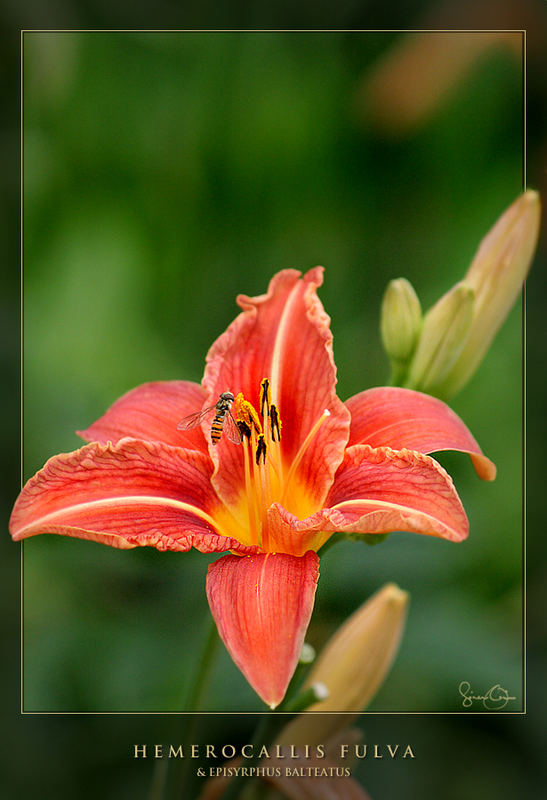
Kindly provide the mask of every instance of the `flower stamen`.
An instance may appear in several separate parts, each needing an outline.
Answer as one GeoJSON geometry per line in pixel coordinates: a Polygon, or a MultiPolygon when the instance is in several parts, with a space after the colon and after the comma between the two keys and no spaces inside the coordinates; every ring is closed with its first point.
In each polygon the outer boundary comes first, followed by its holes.
{"type": "Polygon", "coordinates": [[[237,426],[239,431],[243,442],[246,438],[250,442],[251,434],[251,430],[245,421],[238,419],[237,422],[237,426]]]}
{"type": "Polygon", "coordinates": [[[270,383],[269,379],[265,378],[261,381],[260,396],[260,413],[264,419],[269,413],[270,408],[271,404],[271,398],[270,383]]]}
{"type": "Polygon", "coordinates": [[[248,514],[248,522],[251,539],[251,544],[261,544],[261,538],[260,534],[261,528],[259,507],[258,509],[256,493],[253,490],[254,481],[251,475],[251,467],[249,455],[249,441],[243,441],[245,483],[247,500],[246,506],[248,514]]]}
{"type": "Polygon", "coordinates": [[[266,461],[266,456],[267,448],[263,432],[257,437],[257,442],[255,455],[256,465],[259,466],[261,457],[265,466],[266,461]]]}
{"type": "Polygon", "coordinates": [[[259,405],[262,417],[262,423],[256,409],[241,393],[237,394],[233,404],[234,415],[243,441],[245,486],[245,499],[251,543],[256,544],[267,550],[269,545],[268,510],[274,502],[297,509],[302,514],[307,506],[302,504],[301,495],[293,484],[301,463],[317,433],[331,412],[326,408],[312,426],[300,446],[286,473],[280,444],[282,423],[277,405],[271,401],[271,384],[267,377],[261,381],[259,395],[259,405]]]}
{"type": "Polygon", "coordinates": [[[281,438],[281,422],[277,408],[275,404],[272,404],[270,408],[269,418],[270,426],[271,438],[273,442],[279,442],[281,438]]]}
{"type": "MultiPolygon", "coordinates": [[[[260,402],[265,438],[268,449],[268,460],[271,471],[275,477],[276,487],[277,491],[282,484],[283,467],[281,459],[279,447],[275,446],[280,440],[281,420],[276,405],[271,402],[271,391],[269,379],[265,378],[261,381],[260,402]]],[[[268,495],[270,502],[272,497],[272,487],[268,479],[268,495]]]]}
{"type": "Polygon", "coordinates": [[[236,411],[236,419],[245,423],[249,429],[254,429],[257,435],[262,434],[262,426],[258,415],[251,403],[244,399],[243,393],[239,393],[235,399],[234,404],[236,411]]]}

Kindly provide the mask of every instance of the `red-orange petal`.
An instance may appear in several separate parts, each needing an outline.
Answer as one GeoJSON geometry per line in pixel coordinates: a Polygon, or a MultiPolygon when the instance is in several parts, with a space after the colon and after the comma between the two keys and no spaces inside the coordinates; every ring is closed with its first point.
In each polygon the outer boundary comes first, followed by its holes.
{"type": "Polygon", "coordinates": [[[189,414],[200,411],[205,402],[205,392],[199,384],[187,381],[162,381],[143,384],[124,394],[107,410],[105,414],[85,430],[77,432],[85,441],[96,441],[104,444],[108,441],[115,443],[124,437],[161,442],[180,447],[208,452],[207,443],[199,425],[190,430],[178,430],[177,426],[180,420],[189,414]]]}
{"type": "Polygon", "coordinates": [[[344,515],[335,510],[324,508],[301,520],[278,503],[273,503],[267,511],[268,537],[269,548],[275,552],[282,552],[297,556],[301,556],[309,550],[317,551],[327,540],[333,532],[342,531],[346,522],[344,515]]]}
{"type": "Polygon", "coordinates": [[[212,465],[208,456],[198,452],[140,440],[124,439],[115,445],[92,443],[71,453],[54,456],[24,487],[14,507],[10,521],[10,533],[17,540],[43,533],[54,533],[88,539],[121,548],[149,545],[161,550],[186,551],[193,546],[204,552],[215,552],[236,549],[242,552],[252,552],[252,548],[242,547],[232,537],[223,537],[215,527],[214,516],[220,504],[210,483],[212,465]]]}
{"type": "Polygon", "coordinates": [[[436,451],[453,450],[469,453],[479,477],[486,480],[494,480],[497,468],[482,452],[478,444],[461,419],[443,402],[427,394],[399,387],[377,387],[362,392],[345,401],[351,415],[350,435],[348,445],[367,444],[373,447],[389,447],[396,450],[408,449],[428,454],[436,451]]]}
{"type": "Polygon", "coordinates": [[[268,706],[274,708],[281,702],[296,666],[312,612],[319,573],[317,553],[309,552],[302,557],[271,553],[260,554],[244,557],[229,555],[218,560],[209,567],[207,579],[207,596],[219,633],[233,660],[253,688],[268,706]]]}
{"type": "Polygon", "coordinates": [[[327,500],[331,512],[335,511],[344,517],[344,524],[338,530],[362,533],[385,533],[396,530],[402,530],[436,536],[455,541],[461,541],[468,536],[468,521],[463,507],[449,475],[435,460],[424,454],[407,450],[393,450],[387,447],[375,448],[365,445],[357,445],[348,448],[343,463],[338,472],[327,500]]]}
{"type": "MultiPolygon", "coordinates": [[[[331,484],[336,470],[341,462],[349,431],[349,413],[335,393],[336,376],[329,319],[316,293],[317,287],[321,285],[323,268],[317,266],[302,277],[300,272],[290,269],[279,272],[270,283],[267,294],[256,297],[239,296],[236,301],[244,310],[212,346],[208,354],[203,385],[212,404],[222,391],[243,392],[246,398],[258,409],[260,385],[263,378],[270,378],[273,398],[278,407],[282,423],[281,449],[284,461],[290,465],[307,435],[326,409],[331,413],[321,426],[303,457],[296,477],[305,484],[314,503],[320,506],[331,484]]],[[[223,438],[211,454],[216,466],[213,482],[220,496],[228,503],[236,502],[240,494],[244,472],[242,450],[223,438]]]]}

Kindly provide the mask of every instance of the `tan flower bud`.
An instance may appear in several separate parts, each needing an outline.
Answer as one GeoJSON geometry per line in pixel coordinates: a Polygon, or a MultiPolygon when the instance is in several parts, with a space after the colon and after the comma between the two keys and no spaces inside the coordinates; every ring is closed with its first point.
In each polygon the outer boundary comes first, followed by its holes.
{"type": "MultiPolygon", "coordinates": [[[[323,683],[329,690],[329,697],[309,707],[307,711],[354,712],[356,716],[367,706],[387,675],[395,656],[403,632],[409,595],[394,584],[388,582],[352,615],[329,640],[307,678],[305,688],[317,683],[323,683]]],[[[331,714],[301,714],[284,728],[279,738],[280,742],[313,744],[327,741],[341,726],[346,727],[351,723],[347,713],[343,715],[331,714]]]]}
{"type": "Polygon", "coordinates": [[[463,281],[474,290],[475,296],[472,326],[461,354],[439,387],[439,393],[446,397],[455,394],[469,381],[485,355],[494,337],[506,318],[520,292],[530,266],[538,240],[540,219],[540,199],[537,192],[529,190],[522,194],[504,213],[482,241],[463,281]]]}

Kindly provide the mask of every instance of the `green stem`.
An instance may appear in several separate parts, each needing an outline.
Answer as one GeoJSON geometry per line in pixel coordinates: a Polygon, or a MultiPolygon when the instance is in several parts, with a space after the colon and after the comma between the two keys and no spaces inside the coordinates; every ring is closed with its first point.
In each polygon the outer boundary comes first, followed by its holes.
{"type": "Polygon", "coordinates": [[[391,361],[391,367],[390,386],[405,386],[406,382],[409,365],[409,361],[399,362],[391,361]]]}
{"type": "Polygon", "coordinates": [[[310,706],[316,703],[319,699],[314,686],[304,690],[299,694],[290,702],[283,707],[283,710],[295,715],[305,710],[310,706]]]}
{"type": "MultiPolygon", "coordinates": [[[[182,741],[186,743],[194,741],[196,730],[200,721],[200,716],[197,712],[201,705],[205,691],[210,679],[219,640],[217,629],[214,620],[210,616],[210,626],[205,641],[202,656],[198,663],[194,678],[190,686],[185,704],[186,715],[182,733],[182,741]]],[[[190,759],[183,759],[176,767],[174,779],[175,783],[173,797],[183,800],[188,797],[187,784],[192,763],[190,759]]]]}
{"type": "Polygon", "coordinates": [[[311,647],[312,656],[309,661],[299,661],[290,682],[284,697],[280,705],[277,707],[276,712],[293,712],[294,714],[292,707],[293,699],[297,699],[300,695],[300,687],[303,681],[305,675],[309,670],[312,662],[315,658],[315,650],[311,647]]]}
{"type": "MultiPolygon", "coordinates": [[[[261,760],[259,755],[261,747],[270,743],[286,723],[286,719],[283,715],[275,713],[265,714],[262,718],[260,723],[257,727],[251,743],[252,743],[254,756],[250,759],[246,759],[245,764],[247,768],[257,765],[261,760]]],[[[257,779],[250,779],[246,776],[241,774],[231,780],[226,791],[222,796],[222,800],[235,800],[239,795],[242,788],[248,781],[257,779]]]]}
{"type": "Polygon", "coordinates": [[[210,622],[209,629],[207,633],[201,657],[198,662],[196,671],[192,682],[189,688],[184,706],[185,712],[192,712],[198,710],[201,704],[205,690],[210,678],[219,641],[219,637],[214,619],[210,615],[210,622]]]}
{"type": "MultiPolygon", "coordinates": [[[[256,730],[252,740],[253,757],[244,763],[247,768],[258,765],[261,761],[260,750],[265,745],[270,745],[274,739],[287,724],[292,719],[300,712],[305,710],[318,700],[313,687],[300,693],[292,700],[285,700],[274,712],[263,716],[256,730]],[[277,713],[282,711],[291,713],[277,713]]],[[[256,784],[258,778],[250,778],[240,774],[230,782],[226,791],[222,796],[222,800],[236,800],[240,794],[242,788],[247,782],[256,784]]]]}
{"type": "MultiPolygon", "coordinates": [[[[213,619],[209,617],[210,621],[209,628],[206,634],[201,655],[197,662],[195,673],[188,689],[181,714],[185,716],[178,731],[180,716],[175,717],[176,722],[171,726],[171,734],[174,740],[185,742],[191,742],[200,718],[197,712],[201,705],[206,688],[210,679],[219,640],[216,626],[213,619]]],[[[168,786],[170,758],[163,758],[156,761],[148,800],[164,800],[168,786]]],[[[172,790],[168,793],[173,797],[187,797],[185,787],[191,763],[189,759],[183,759],[177,766],[169,782],[172,790]]]]}
{"type": "Polygon", "coordinates": [[[342,533],[333,533],[330,537],[320,549],[320,555],[321,557],[332,547],[339,542],[346,539],[346,534],[342,533]]]}
{"type": "Polygon", "coordinates": [[[155,761],[152,780],[148,800],[163,800],[166,785],[169,759],[159,759],[155,761]]]}

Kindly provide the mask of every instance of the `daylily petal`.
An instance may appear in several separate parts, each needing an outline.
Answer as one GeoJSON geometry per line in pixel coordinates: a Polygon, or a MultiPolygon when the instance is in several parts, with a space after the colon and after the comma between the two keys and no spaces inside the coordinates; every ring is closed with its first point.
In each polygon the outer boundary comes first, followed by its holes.
{"type": "Polygon", "coordinates": [[[396,450],[408,449],[428,454],[436,451],[453,450],[464,452],[470,455],[477,473],[484,480],[494,480],[497,468],[482,452],[476,441],[461,419],[442,401],[423,393],[399,387],[377,387],[362,392],[345,401],[351,415],[349,445],[367,444],[373,447],[389,447],[396,450]]]}
{"type": "Polygon", "coordinates": [[[268,510],[268,543],[272,550],[300,555],[310,549],[318,550],[334,532],[372,534],[401,530],[432,535],[457,541],[464,539],[468,532],[468,521],[449,474],[433,459],[420,453],[406,450],[396,451],[386,448],[374,449],[365,445],[358,445],[347,449],[345,459],[338,472],[326,502],[328,506],[301,520],[275,502],[268,510]]]}
{"type": "MultiPolygon", "coordinates": [[[[349,413],[335,394],[336,370],[333,359],[330,320],[316,294],[317,287],[321,285],[323,268],[317,266],[302,277],[300,272],[290,269],[279,272],[270,283],[267,294],[256,297],[238,296],[237,302],[244,310],[212,346],[208,354],[203,385],[212,404],[223,390],[242,393],[258,409],[260,384],[264,377],[270,380],[273,400],[277,405],[282,422],[281,447],[285,463],[290,464],[308,435],[326,409],[330,412],[307,448],[297,471],[296,479],[307,486],[314,503],[320,506],[332,482],[334,474],[342,459],[349,428],[349,413]]],[[[213,482],[220,496],[228,503],[237,502],[243,481],[243,456],[241,450],[222,440],[212,454],[216,467],[213,482]]]]}
{"type": "Polygon", "coordinates": [[[322,509],[301,520],[278,503],[274,503],[268,510],[267,514],[268,526],[268,546],[272,551],[289,553],[296,556],[301,556],[309,550],[317,551],[328,539],[333,532],[342,531],[346,522],[346,518],[342,513],[328,508],[322,509]]]}
{"type": "Polygon", "coordinates": [[[369,533],[384,533],[397,530],[401,530],[437,536],[454,541],[464,540],[468,533],[468,522],[465,512],[449,475],[434,459],[418,452],[406,450],[393,450],[387,447],[375,448],[365,445],[357,445],[348,448],[327,500],[331,512],[336,511],[344,517],[344,525],[339,529],[346,532],[369,533]]]}
{"type": "Polygon", "coordinates": [[[108,441],[115,443],[124,437],[153,441],[158,441],[181,447],[208,452],[207,443],[200,426],[187,430],[178,430],[177,425],[182,418],[194,412],[200,411],[205,402],[205,392],[199,384],[187,381],[162,381],[147,383],[139,386],[123,395],[107,410],[105,414],[85,430],[76,432],[86,441],[96,441],[104,444],[108,441]]]}
{"type": "Polygon", "coordinates": [[[281,702],[296,666],[312,611],[319,572],[318,567],[319,559],[315,552],[308,552],[300,558],[285,554],[266,553],[244,557],[229,555],[218,560],[209,567],[207,579],[207,596],[219,633],[233,660],[265,703],[273,708],[281,702]]]}
{"type": "Polygon", "coordinates": [[[243,552],[253,552],[253,548],[241,547],[236,540],[218,534],[213,518],[219,502],[210,484],[212,465],[209,458],[201,453],[140,440],[124,439],[116,445],[92,443],[74,452],[53,457],[24,487],[15,505],[10,522],[10,530],[14,539],[18,540],[42,533],[55,533],[88,539],[121,548],[149,545],[161,550],[188,550],[193,546],[204,553],[237,549],[243,552]]]}

